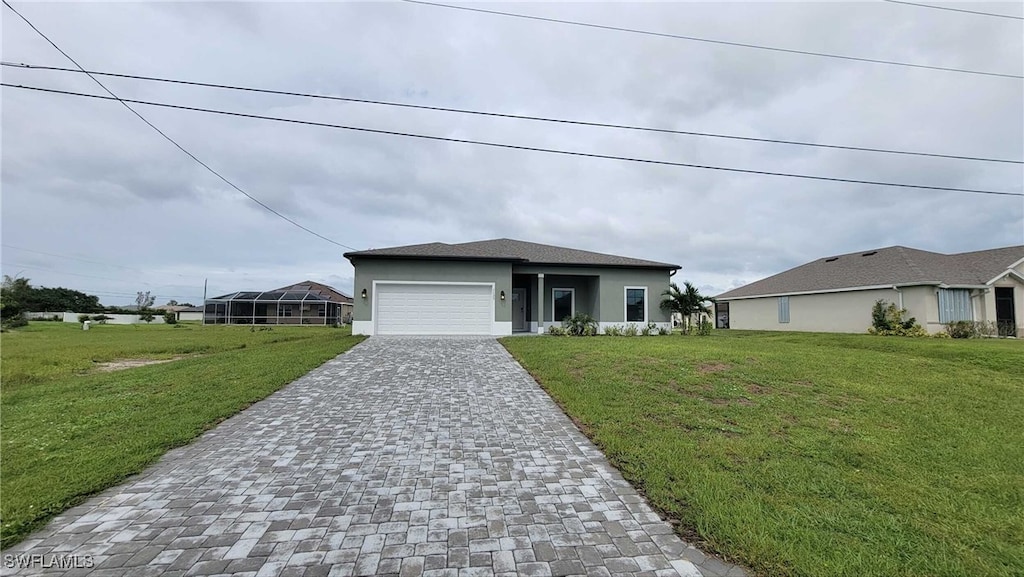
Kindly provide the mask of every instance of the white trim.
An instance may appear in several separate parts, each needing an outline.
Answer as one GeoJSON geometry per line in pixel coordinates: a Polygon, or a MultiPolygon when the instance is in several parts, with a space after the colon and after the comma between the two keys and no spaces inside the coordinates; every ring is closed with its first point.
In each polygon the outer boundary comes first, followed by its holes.
{"type": "Polygon", "coordinates": [[[355,322],[369,322],[372,326],[370,333],[357,333],[371,335],[376,334],[376,325],[378,318],[378,285],[430,285],[453,286],[490,286],[492,309],[491,320],[492,324],[491,335],[502,335],[511,334],[511,321],[508,322],[508,333],[495,331],[504,331],[503,322],[495,321],[496,313],[495,295],[496,291],[496,282],[485,282],[467,281],[463,282],[453,281],[414,281],[392,280],[372,280],[371,311],[372,321],[353,321],[353,334],[356,334],[355,322]]]}
{"type": "Polygon", "coordinates": [[[896,285],[889,284],[885,285],[878,285],[809,291],[770,293],[747,296],[718,298],[716,300],[722,301],[745,300],[761,298],[769,298],[785,296],[793,296],[819,294],[847,292],[870,290],[893,290],[899,287],[924,286],[939,285],[939,282],[921,282],[896,285]]]}
{"type": "MultiPolygon", "coordinates": [[[[1024,276],[1017,272],[1014,268],[1017,264],[1014,264],[1008,269],[986,283],[985,282],[986,286],[992,285],[994,283],[999,281],[1008,276],[1013,276],[1022,282],[1024,282],[1024,276]]],[[[1024,262],[1023,258],[1020,262],[1024,262]]]]}
{"type": "Polygon", "coordinates": [[[352,325],[352,335],[361,335],[372,336],[374,333],[374,321],[365,321],[353,320],[352,325]]]}
{"type": "Polygon", "coordinates": [[[538,325],[537,321],[530,321],[529,324],[529,332],[533,333],[537,333],[538,331],[538,325]]]}
{"type": "Polygon", "coordinates": [[[640,323],[646,326],[649,318],[649,301],[648,296],[649,292],[647,286],[624,286],[624,290],[623,294],[624,298],[623,305],[624,316],[623,317],[626,323],[640,323]],[[644,290],[644,301],[643,306],[644,317],[642,321],[628,321],[628,302],[627,295],[629,290],[644,290]]]}
{"type": "Polygon", "coordinates": [[[512,321],[494,321],[492,324],[491,336],[509,336],[513,334],[512,325],[512,321]]]}
{"type": "Polygon", "coordinates": [[[575,315],[575,288],[552,287],[551,290],[552,295],[551,299],[552,323],[561,323],[561,319],[555,319],[555,291],[569,291],[571,294],[571,304],[570,317],[575,315]]]}

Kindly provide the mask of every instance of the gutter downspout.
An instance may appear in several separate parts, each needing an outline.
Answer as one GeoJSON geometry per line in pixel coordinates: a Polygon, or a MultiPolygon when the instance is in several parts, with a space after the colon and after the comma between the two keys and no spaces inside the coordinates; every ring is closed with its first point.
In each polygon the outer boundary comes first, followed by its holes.
{"type": "Polygon", "coordinates": [[[898,299],[897,305],[900,310],[904,309],[903,298],[903,294],[901,289],[896,285],[892,285],[892,289],[897,292],[898,299]]]}

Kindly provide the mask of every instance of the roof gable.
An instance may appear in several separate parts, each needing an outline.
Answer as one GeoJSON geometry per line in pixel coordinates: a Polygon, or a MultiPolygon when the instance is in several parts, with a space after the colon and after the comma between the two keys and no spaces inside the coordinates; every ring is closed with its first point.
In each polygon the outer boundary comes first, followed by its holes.
{"type": "Polygon", "coordinates": [[[597,266],[678,269],[678,265],[549,245],[505,238],[456,244],[433,243],[360,251],[345,253],[345,257],[352,261],[361,258],[393,258],[453,260],[502,261],[535,264],[581,266],[597,266]]]}
{"type": "Polygon", "coordinates": [[[719,295],[718,299],[745,298],[760,296],[831,291],[864,287],[923,284],[980,286],[985,284],[1024,257],[1024,245],[949,255],[899,246],[863,251],[819,259],[719,295]]]}

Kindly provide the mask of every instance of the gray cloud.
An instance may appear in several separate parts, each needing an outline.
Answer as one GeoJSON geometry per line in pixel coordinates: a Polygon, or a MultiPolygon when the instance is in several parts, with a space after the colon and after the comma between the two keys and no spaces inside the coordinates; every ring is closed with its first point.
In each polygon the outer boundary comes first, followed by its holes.
{"type": "MultiPolygon", "coordinates": [[[[1024,83],[1016,80],[874,65],[584,29],[395,3],[24,4],[20,9],[87,68],[366,98],[764,137],[1020,159],[1024,154],[1024,83]]],[[[139,107],[154,123],[251,194],[324,235],[358,248],[436,241],[457,242],[503,236],[674,262],[684,266],[681,276],[712,294],[828,254],[899,244],[944,252],[1024,243],[1024,203],[1021,199],[841,184],[548,155],[139,107]]],[[[136,272],[3,249],[3,273],[19,272],[12,263],[32,264],[34,281],[108,293],[105,302],[129,302],[115,295],[148,289],[199,300],[205,278],[212,293],[279,286],[312,277],[351,291],[352,270],[337,247],[288,226],[208,174],[116,104],[3,89],[3,239],[6,244],[127,266],[136,272]]],[[[1021,166],[873,154],[546,124],[109,79],[109,87],[126,97],[406,132],[701,164],[874,180],[1022,191],[1021,166]]],[[[881,3],[548,4],[494,5],[497,9],[784,47],[1020,74],[1024,66],[1020,27],[1011,22],[881,3]]],[[[4,59],[66,66],[65,61],[15,17],[4,14],[4,59]]],[[[78,75],[3,69],[4,81],[96,93],[97,87],[78,75]]],[[[981,8],[1019,14],[1017,4],[992,4],[981,8]]]]}

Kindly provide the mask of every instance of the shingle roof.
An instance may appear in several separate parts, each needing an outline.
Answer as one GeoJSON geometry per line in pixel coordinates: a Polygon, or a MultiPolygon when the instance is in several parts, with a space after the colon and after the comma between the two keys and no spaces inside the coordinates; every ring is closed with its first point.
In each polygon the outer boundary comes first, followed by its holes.
{"type": "Polygon", "coordinates": [[[532,264],[645,268],[680,269],[678,265],[542,244],[509,239],[495,239],[458,244],[432,243],[345,253],[345,257],[352,261],[359,258],[403,258],[420,259],[506,261],[532,264]]]}
{"type": "Polygon", "coordinates": [[[328,285],[307,280],[305,281],[277,289],[277,291],[309,291],[327,297],[331,302],[346,303],[352,303],[353,298],[342,291],[328,285]]]}
{"type": "Polygon", "coordinates": [[[983,285],[1024,257],[1024,245],[949,255],[899,246],[863,251],[819,259],[717,296],[722,299],[805,292],[812,292],[870,286],[916,284],[983,285]]]}

